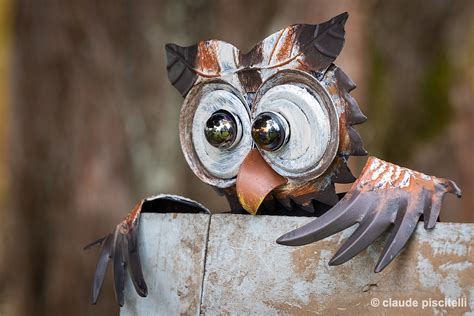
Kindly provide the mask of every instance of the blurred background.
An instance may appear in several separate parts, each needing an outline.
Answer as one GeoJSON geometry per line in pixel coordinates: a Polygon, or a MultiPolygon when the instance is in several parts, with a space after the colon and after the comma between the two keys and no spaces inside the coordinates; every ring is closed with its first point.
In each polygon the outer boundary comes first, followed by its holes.
{"type": "MultiPolygon", "coordinates": [[[[216,38],[225,40],[246,51],[266,36],[290,24],[323,22],[344,11],[350,14],[346,27],[346,44],[337,62],[359,86],[353,93],[370,120],[359,128],[370,154],[430,174],[451,178],[462,187],[464,195],[460,201],[447,197],[442,216],[443,221],[474,222],[473,112],[474,88],[474,1],[464,1],[282,1],[127,0],[107,1],[54,1],[0,0],[0,315],[109,315],[118,313],[109,277],[97,306],[90,306],[89,291],[98,252],[83,253],[82,246],[110,231],[141,197],[156,193],[174,193],[194,198],[217,212],[226,209],[225,201],[197,179],[188,168],[180,149],[178,137],[178,119],[182,98],[167,81],[164,45],[167,41],[189,46],[202,39],[216,38]]],[[[351,165],[356,176],[367,158],[351,158],[351,165]]]]}

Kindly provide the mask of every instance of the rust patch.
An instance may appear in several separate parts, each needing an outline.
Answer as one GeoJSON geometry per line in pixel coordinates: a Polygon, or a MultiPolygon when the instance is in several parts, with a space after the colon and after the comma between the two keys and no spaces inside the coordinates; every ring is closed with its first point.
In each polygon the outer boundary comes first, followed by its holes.
{"type": "Polygon", "coordinates": [[[218,53],[218,45],[219,45],[217,41],[203,41],[198,44],[197,65],[201,70],[203,72],[208,74],[212,74],[219,75],[220,73],[220,69],[218,53]]]}
{"type": "Polygon", "coordinates": [[[375,157],[371,156],[364,167],[359,178],[355,184],[360,192],[367,192],[402,188],[416,197],[421,194],[424,189],[436,194],[453,193],[460,197],[462,192],[453,181],[428,175],[384,161],[375,157]]]}
{"type": "Polygon", "coordinates": [[[291,254],[292,256],[293,268],[297,276],[303,279],[308,282],[314,281],[316,277],[316,269],[320,258],[318,251],[320,247],[312,245],[311,246],[298,248],[294,250],[291,254]]]}
{"type": "Polygon", "coordinates": [[[328,90],[329,94],[334,95],[338,94],[339,92],[336,86],[332,85],[330,86],[329,86],[328,90]]]}
{"type": "Polygon", "coordinates": [[[296,69],[304,71],[310,74],[311,69],[310,68],[310,67],[305,64],[303,60],[299,57],[298,56],[295,60],[299,63],[298,64],[295,68],[296,69]]]}
{"type": "Polygon", "coordinates": [[[278,311],[278,314],[289,315],[317,315],[318,313],[314,311],[306,310],[296,305],[293,305],[289,303],[283,302],[278,302],[272,301],[266,300],[268,301],[263,301],[264,304],[271,307],[275,310],[278,311]]]}
{"type": "Polygon", "coordinates": [[[276,48],[277,47],[279,43],[281,38],[285,32],[286,29],[282,29],[279,33],[278,38],[275,43],[271,51],[269,59],[269,64],[270,64],[273,58],[276,48]]]}
{"type": "Polygon", "coordinates": [[[339,135],[339,146],[338,153],[343,154],[349,154],[351,149],[351,144],[347,129],[346,116],[345,112],[342,112],[339,118],[339,130],[340,128],[339,135]]]}
{"type": "Polygon", "coordinates": [[[286,35],[283,40],[283,42],[281,46],[276,55],[278,61],[282,61],[286,59],[291,57],[291,51],[293,47],[294,39],[295,32],[294,27],[290,27],[286,29],[286,35]]]}
{"type": "Polygon", "coordinates": [[[143,204],[145,200],[142,200],[136,204],[132,210],[124,219],[121,225],[122,234],[123,233],[127,233],[129,229],[130,229],[137,224],[137,220],[139,217],[142,207],[143,204]]]}

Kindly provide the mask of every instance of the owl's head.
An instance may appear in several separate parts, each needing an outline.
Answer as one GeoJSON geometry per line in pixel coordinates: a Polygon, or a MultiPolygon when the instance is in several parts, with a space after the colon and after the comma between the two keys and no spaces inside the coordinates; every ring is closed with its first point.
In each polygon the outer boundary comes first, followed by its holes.
{"type": "Polygon", "coordinates": [[[302,24],[290,26],[267,37],[247,53],[243,53],[231,44],[216,40],[202,41],[193,46],[183,47],[173,44],[166,45],[168,77],[172,85],[185,97],[180,116],[180,139],[183,152],[190,167],[201,180],[226,194],[233,208],[242,207],[253,215],[262,207],[275,207],[275,203],[286,208],[297,208],[312,212],[316,203],[334,205],[338,200],[333,183],[349,183],[355,180],[347,166],[349,155],[366,155],[361,139],[351,125],[363,123],[366,119],[349,93],[355,86],[345,73],[333,64],[344,44],[344,25],[349,14],[343,13],[322,24],[314,25],[302,24]]]}

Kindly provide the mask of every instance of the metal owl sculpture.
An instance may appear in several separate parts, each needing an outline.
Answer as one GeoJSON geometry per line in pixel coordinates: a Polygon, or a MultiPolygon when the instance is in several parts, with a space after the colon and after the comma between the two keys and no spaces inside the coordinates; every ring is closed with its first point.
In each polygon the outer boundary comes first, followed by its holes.
{"type": "MultiPolygon", "coordinates": [[[[371,156],[357,179],[351,173],[347,164],[349,157],[366,155],[361,138],[353,126],[365,122],[366,118],[350,93],[356,86],[334,62],[343,47],[345,34],[344,26],[349,14],[343,13],[324,23],[315,25],[301,24],[290,26],[267,37],[247,53],[243,53],[231,44],[216,40],[208,40],[189,47],[183,47],[173,44],[166,45],[168,77],[172,85],[185,97],[181,112],[179,126],[181,146],[188,164],[198,178],[215,188],[228,199],[232,212],[246,212],[254,214],[317,216],[313,221],[280,237],[276,242],[283,245],[298,246],[318,241],[358,223],[358,227],[331,259],[329,265],[339,265],[349,260],[367,247],[386,230],[392,228],[386,245],[375,268],[375,272],[381,271],[398,255],[414,231],[421,216],[426,229],[432,229],[437,222],[444,194],[448,192],[461,196],[461,191],[453,181],[428,175],[395,165],[371,156]],[[351,189],[346,194],[336,194],[335,183],[353,183],[351,189]]],[[[101,248],[92,287],[92,302],[96,304],[110,258],[112,259],[116,298],[121,307],[124,302],[125,268],[128,270],[137,293],[142,296],[147,296],[147,287],[142,273],[137,244],[137,232],[141,212],[209,212],[205,207],[191,200],[171,195],[159,195],[140,201],[113,232],[88,246],[100,244],[101,248]]]]}

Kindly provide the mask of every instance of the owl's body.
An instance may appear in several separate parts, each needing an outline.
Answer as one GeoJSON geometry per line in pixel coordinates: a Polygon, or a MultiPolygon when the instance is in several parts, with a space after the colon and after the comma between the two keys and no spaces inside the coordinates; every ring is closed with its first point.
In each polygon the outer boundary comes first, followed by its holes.
{"type": "MultiPolygon", "coordinates": [[[[353,176],[347,165],[349,157],[366,155],[361,138],[353,126],[365,122],[366,118],[350,93],[356,86],[345,73],[333,63],[344,45],[344,25],[348,16],[345,12],[324,23],[316,25],[293,25],[271,35],[244,54],[232,45],[222,41],[208,40],[189,47],[182,47],[172,44],[166,46],[168,76],[172,85],[185,97],[181,112],[179,128],[181,144],[185,158],[196,176],[228,199],[231,211],[260,214],[317,216],[316,220],[279,238],[277,243],[294,246],[315,242],[359,222],[359,227],[334,256],[329,264],[338,265],[350,259],[369,245],[388,228],[395,226],[375,270],[380,271],[401,251],[423,214],[426,229],[433,228],[440,212],[442,198],[446,192],[460,194],[459,188],[450,180],[429,176],[370,157],[358,180],[353,176]],[[336,194],[334,183],[353,183],[351,190],[345,194],[336,194]]],[[[125,261],[138,294],[146,297],[147,289],[141,270],[136,237],[141,212],[209,212],[202,205],[184,198],[162,195],[140,201],[113,233],[97,241],[102,246],[93,286],[93,304],[97,301],[109,259],[113,257],[116,294],[119,304],[123,305],[125,261]]]]}

